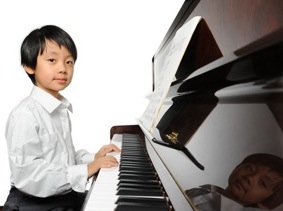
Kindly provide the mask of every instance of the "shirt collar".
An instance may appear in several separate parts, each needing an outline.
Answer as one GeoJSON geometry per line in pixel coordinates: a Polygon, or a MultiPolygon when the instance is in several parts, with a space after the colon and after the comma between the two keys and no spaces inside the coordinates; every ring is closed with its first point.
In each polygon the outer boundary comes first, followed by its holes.
{"type": "Polygon", "coordinates": [[[236,211],[240,210],[242,211],[246,210],[248,211],[249,209],[250,208],[246,208],[240,204],[231,199],[228,198],[222,195],[221,196],[221,207],[222,209],[220,210],[227,210],[236,211]]]}
{"type": "Polygon", "coordinates": [[[63,96],[60,93],[59,95],[59,99],[56,98],[51,95],[40,88],[36,86],[34,86],[31,92],[30,96],[43,106],[49,113],[51,113],[57,108],[61,105],[63,105],[71,112],[73,112],[71,103],[63,96]]]}

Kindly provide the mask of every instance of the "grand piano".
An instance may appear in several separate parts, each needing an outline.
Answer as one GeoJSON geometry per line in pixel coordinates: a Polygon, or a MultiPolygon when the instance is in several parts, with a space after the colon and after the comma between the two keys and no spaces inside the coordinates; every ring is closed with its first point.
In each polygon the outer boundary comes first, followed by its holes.
{"type": "Polygon", "coordinates": [[[111,128],[110,135],[112,142],[122,148],[121,154],[112,154],[120,160],[120,167],[109,169],[101,169],[91,187],[82,210],[174,210],[178,211],[197,210],[283,210],[282,170],[283,144],[283,0],[277,0],[186,0],[183,4],[152,59],[153,85],[149,105],[135,125],[116,125],[111,128]],[[225,191],[230,185],[232,172],[242,165],[244,158],[254,155],[259,156],[248,161],[248,173],[237,180],[234,191],[229,194],[225,191]],[[272,185],[272,191],[263,198],[250,202],[247,194],[253,185],[267,190],[272,185]],[[177,59],[171,56],[180,39],[176,38],[180,31],[190,38],[185,42],[177,59]],[[267,168],[268,176],[256,177],[258,168],[267,168]],[[174,70],[169,68],[171,63],[174,70]],[[189,27],[194,28],[186,32],[189,27]],[[273,181],[276,176],[278,182],[273,181]],[[237,196],[237,190],[241,196],[237,196]]]}

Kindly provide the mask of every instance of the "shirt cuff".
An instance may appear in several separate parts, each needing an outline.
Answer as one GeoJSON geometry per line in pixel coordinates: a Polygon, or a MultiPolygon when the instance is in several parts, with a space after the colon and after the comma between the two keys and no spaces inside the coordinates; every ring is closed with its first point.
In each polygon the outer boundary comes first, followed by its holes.
{"type": "Polygon", "coordinates": [[[76,165],[68,167],[68,180],[73,190],[77,192],[85,192],[87,183],[87,178],[88,174],[87,169],[87,164],[83,164],[79,165],[76,165]]]}
{"type": "Polygon", "coordinates": [[[77,164],[87,164],[93,161],[95,157],[96,156],[92,153],[90,153],[85,150],[79,150],[78,152],[77,150],[76,157],[77,164]]]}
{"type": "Polygon", "coordinates": [[[82,156],[83,163],[87,164],[93,161],[94,161],[95,155],[91,153],[87,153],[89,154],[84,154],[83,158],[82,156]]]}

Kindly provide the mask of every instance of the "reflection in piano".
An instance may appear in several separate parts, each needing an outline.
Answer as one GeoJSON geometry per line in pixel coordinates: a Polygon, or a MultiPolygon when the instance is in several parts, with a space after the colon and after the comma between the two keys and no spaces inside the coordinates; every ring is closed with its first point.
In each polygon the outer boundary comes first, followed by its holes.
{"type": "MultiPolygon", "coordinates": [[[[266,1],[262,0],[219,0],[213,3],[203,0],[186,0],[153,57],[153,93],[157,88],[160,79],[166,77],[162,68],[170,50],[175,35],[178,30],[194,17],[201,15],[202,19],[196,28],[182,57],[166,96],[158,109],[152,128],[147,127],[142,116],[136,125],[112,126],[110,133],[112,142],[122,148],[122,153],[115,155],[120,162],[119,168],[101,169],[96,180],[92,185],[84,205],[84,210],[174,210],[178,211],[197,210],[205,210],[205,204],[200,206],[187,193],[191,190],[201,187],[217,187],[224,189],[227,185],[229,176],[235,167],[248,155],[261,153],[270,154],[281,159],[283,158],[283,30],[283,1],[279,0],[266,1]]],[[[235,210],[243,210],[246,206],[260,209],[274,210],[283,210],[283,180],[275,184],[276,188],[263,198],[250,202],[244,197],[246,203],[218,192],[217,210],[224,210],[228,207],[235,210]]],[[[256,187],[247,182],[245,188],[238,188],[242,195],[256,187]]],[[[282,171],[277,171],[275,167],[262,164],[264,168],[271,169],[279,178],[283,178],[282,171]]],[[[215,203],[206,202],[208,207],[215,203]]],[[[211,192],[206,196],[211,196],[211,192]]]]}

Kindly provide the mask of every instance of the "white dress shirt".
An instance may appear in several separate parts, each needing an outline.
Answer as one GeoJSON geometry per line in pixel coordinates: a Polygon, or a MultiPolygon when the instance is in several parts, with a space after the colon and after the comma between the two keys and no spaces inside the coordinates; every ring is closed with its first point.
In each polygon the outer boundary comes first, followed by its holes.
{"type": "Polygon", "coordinates": [[[85,192],[87,181],[87,164],[94,159],[94,155],[84,150],[75,151],[72,140],[71,133],[71,125],[68,110],[72,112],[72,106],[64,97],[60,95],[60,100],[39,88],[34,86],[30,95],[26,98],[16,107],[12,111],[7,122],[6,135],[11,173],[11,185],[28,194],[39,197],[45,197],[70,192],[72,189],[78,192],[85,192]]]}

